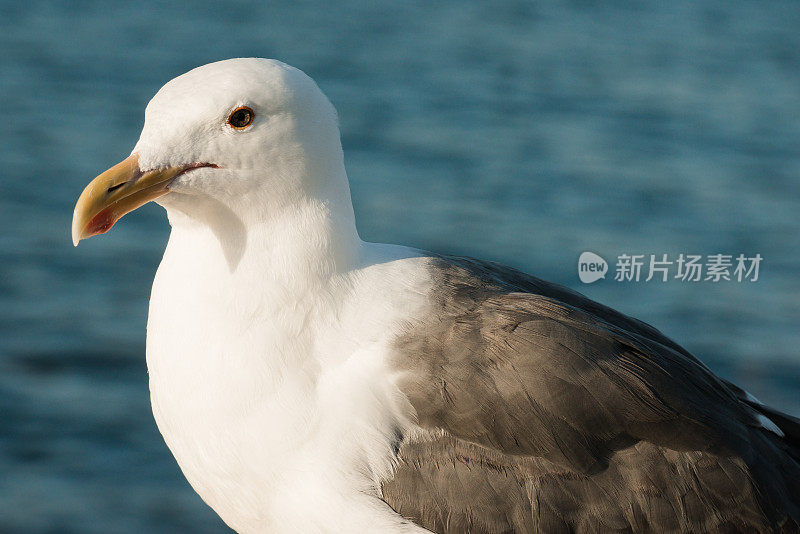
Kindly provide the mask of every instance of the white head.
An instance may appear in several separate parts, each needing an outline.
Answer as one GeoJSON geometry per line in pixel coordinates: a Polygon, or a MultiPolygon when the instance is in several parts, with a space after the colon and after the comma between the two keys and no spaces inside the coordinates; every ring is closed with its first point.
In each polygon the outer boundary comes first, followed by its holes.
{"type": "Polygon", "coordinates": [[[178,213],[198,222],[218,220],[222,212],[235,214],[244,225],[267,221],[285,209],[309,203],[321,203],[341,217],[353,219],[335,109],[311,78],[299,70],[275,60],[248,58],[222,61],[202,66],[172,80],[162,87],[147,106],[142,133],[129,158],[97,177],[84,191],[76,206],[73,222],[73,241],[107,231],[119,218],[148,201],[157,199],[172,214],[178,213]]]}

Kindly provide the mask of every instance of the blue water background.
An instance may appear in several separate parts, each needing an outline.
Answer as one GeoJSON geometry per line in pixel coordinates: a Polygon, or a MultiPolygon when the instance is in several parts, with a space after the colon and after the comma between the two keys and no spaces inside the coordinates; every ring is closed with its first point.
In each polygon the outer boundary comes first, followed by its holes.
{"type": "Polygon", "coordinates": [[[355,0],[340,2],[174,2],[1,2],[0,9],[0,532],[62,533],[225,532],[226,528],[192,491],[160,438],[150,414],[144,358],[145,321],[150,284],[170,231],[163,210],[152,204],[127,217],[109,234],[72,247],[69,233],[73,204],[86,182],[127,155],[138,137],[146,101],[169,79],[197,65],[234,56],[276,57],[296,66],[315,78],[339,110],[344,145],[361,237],[496,260],[577,289],[605,303],[654,324],[707,362],[714,370],[783,409],[800,416],[800,6],[797,2],[602,2],[450,1],[389,3],[355,0]],[[761,254],[764,259],[757,283],[617,283],[609,278],[586,287],[577,279],[576,260],[587,249],[613,260],[621,253],[761,254]]]}

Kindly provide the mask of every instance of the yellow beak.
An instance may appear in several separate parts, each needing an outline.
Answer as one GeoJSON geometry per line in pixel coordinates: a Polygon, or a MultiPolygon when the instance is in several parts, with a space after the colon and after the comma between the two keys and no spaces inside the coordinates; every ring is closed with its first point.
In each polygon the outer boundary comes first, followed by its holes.
{"type": "Polygon", "coordinates": [[[138,164],[138,154],[134,154],[98,176],[84,189],[75,206],[72,224],[72,240],[76,247],[81,239],[107,232],[121,217],[146,203],[167,193],[169,185],[175,177],[189,169],[201,166],[197,164],[179,167],[169,167],[142,172],[138,164]]]}

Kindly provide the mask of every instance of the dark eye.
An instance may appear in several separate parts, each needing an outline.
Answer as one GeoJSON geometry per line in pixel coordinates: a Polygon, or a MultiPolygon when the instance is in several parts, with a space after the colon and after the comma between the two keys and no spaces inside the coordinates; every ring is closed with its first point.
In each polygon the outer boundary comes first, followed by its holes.
{"type": "Polygon", "coordinates": [[[228,124],[235,129],[243,129],[250,125],[254,118],[254,113],[252,109],[246,106],[241,106],[232,112],[228,119],[228,124]]]}

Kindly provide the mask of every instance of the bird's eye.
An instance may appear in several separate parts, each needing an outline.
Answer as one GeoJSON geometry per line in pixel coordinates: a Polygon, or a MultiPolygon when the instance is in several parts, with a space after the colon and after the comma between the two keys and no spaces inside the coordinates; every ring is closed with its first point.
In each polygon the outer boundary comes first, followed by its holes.
{"type": "Polygon", "coordinates": [[[245,128],[251,124],[254,118],[254,113],[252,109],[246,106],[241,106],[232,112],[228,119],[228,123],[232,128],[240,130],[245,128]]]}

